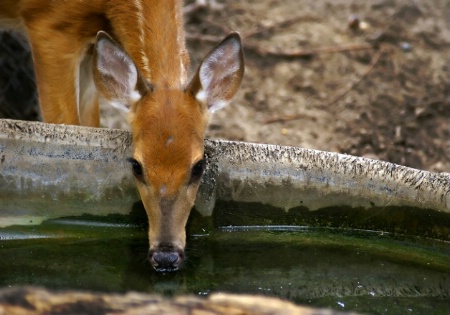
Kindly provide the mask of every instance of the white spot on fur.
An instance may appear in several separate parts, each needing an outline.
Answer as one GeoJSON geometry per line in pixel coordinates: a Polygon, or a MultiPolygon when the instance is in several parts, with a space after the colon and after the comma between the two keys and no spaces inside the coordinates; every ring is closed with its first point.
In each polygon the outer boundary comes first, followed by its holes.
{"type": "Polygon", "coordinates": [[[130,103],[133,104],[140,100],[142,96],[139,92],[140,91],[134,90],[133,90],[130,95],[130,103]]]}
{"type": "Polygon", "coordinates": [[[196,96],[195,96],[197,100],[203,104],[206,104],[207,100],[207,94],[205,90],[201,88],[196,94],[196,96]]]}
{"type": "Polygon", "coordinates": [[[163,196],[166,194],[167,189],[165,185],[162,185],[160,188],[160,195],[163,196]]]}
{"type": "Polygon", "coordinates": [[[165,145],[167,146],[171,144],[173,142],[174,138],[173,136],[169,136],[166,141],[165,145]]]}

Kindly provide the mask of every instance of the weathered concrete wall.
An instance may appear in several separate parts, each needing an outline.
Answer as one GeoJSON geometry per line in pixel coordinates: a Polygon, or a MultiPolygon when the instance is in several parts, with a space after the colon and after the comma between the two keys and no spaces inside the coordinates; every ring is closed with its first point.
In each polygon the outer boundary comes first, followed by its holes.
{"type": "MultiPolygon", "coordinates": [[[[209,162],[198,197],[196,207],[203,215],[211,215],[216,200],[231,200],[241,202],[257,202],[287,209],[300,206],[313,210],[333,206],[344,206],[364,208],[391,206],[407,206],[434,210],[450,214],[450,175],[446,173],[437,174],[405,167],[385,162],[334,153],[282,146],[206,140],[206,149],[209,162]]],[[[1,225],[20,224],[36,224],[48,218],[88,213],[93,214],[129,213],[133,203],[139,200],[132,175],[126,158],[131,156],[131,139],[128,131],[100,129],[8,120],[0,120],[0,205],[1,225]]]]}
{"type": "Polygon", "coordinates": [[[436,210],[450,213],[450,173],[434,173],[410,168],[386,162],[359,157],[328,152],[291,147],[220,141],[206,141],[210,172],[206,177],[207,185],[203,186],[198,202],[206,215],[210,214],[216,199],[231,200],[245,202],[259,202],[287,209],[300,206],[313,210],[333,206],[344,206],[369,208],[391,206],[405,206],[436,210]]]}
{"type": "Polygon", "coordinates": [[[62,216],[79,215],[84,213],[101,214],[119,213],[124,214],[129,212],[132,203],[139,199],[126,157],[130,156],[131,141],[129,133],[123,131],[48,124],[8,120],[0,120],[0,205],[1,225],[18,224],[36,224],[45,219],[62,216]]]}

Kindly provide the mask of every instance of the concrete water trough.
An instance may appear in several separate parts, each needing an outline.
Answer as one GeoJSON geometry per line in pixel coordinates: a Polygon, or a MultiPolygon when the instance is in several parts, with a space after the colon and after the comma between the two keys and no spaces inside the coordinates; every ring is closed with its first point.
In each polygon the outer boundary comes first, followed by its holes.
{"type": "Polygon", "coordinates": [[[130,132],[9,120],[0,120],[0,256],[0,286],[43,285],[51,289],[84,289],[111,292],[135,291],[168,295],[190,294],[203,295],[220,292],[272,295],[288,299],[297,303],[348,311],[375,313],[381,308],[391,310],[390,314],[402,314],[412,308],[419,314],[432,307],[446,313],[450,297],[449,279],[450,206],[450,174],[428,172],[381,161],[341,154],[284,146],[213,140],[206,140],[207,167],[188,226],[187,267],[173,275],[158,276],[145,261],[147,246],[145,229],[134,227],[134,215],[146,222],[127,157],[131,156],[130,132]]]}
{"type": "MultiPolygon", "coordinates": [[[[368,218],[360,228],[370,228],[388,230],[398,223],[397,230],[414,228],[416,219],[428,220],[428,229],[423,221],[420,227],[427,236],[450,240],[450,233],[444,219],[450,216],[450,174],[428,172],[381,161],[328,152],[283,146],[214,140],[206,140],[206,152],[208,164],[197,199],[196,208],[203,216],[211,216],[216,203],[228,202],[251,205],[247,211],[255,211],[255,222],[259,222],[258,217],[265,219],[272,213],[287,213],[291,212],[308,213],[321,212],[327,214],[327,222],[317,222],[329,226],[351,224],[355,217],[368,218]],[[377,223],[377,217],[390,219],[381,223],[377,223]],[[346,220],[342,220],[342,215],[351,216],[346,220]]],[[[1,226],[16,224],[38,224],[46,219],[87,214],[99,215],[118,214],[129,214],[133,203],[139,200],[133,177],[127,158],[131,156],[131,139],[128,131],[100,129],[9,120],[0,120],[0,180],[1,226]]],[[[237,206],[236,211],[243,207],[237,206]]]]}

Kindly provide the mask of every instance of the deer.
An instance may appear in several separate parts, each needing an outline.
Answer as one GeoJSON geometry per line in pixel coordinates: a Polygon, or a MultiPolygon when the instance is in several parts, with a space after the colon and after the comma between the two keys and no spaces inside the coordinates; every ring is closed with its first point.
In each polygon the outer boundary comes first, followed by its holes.
{"type": "Polygon", "coordinates": [[[148,235],[149,243],[147,258],[157,272],[169,272],[178,270],[185,260],[186,224],[195,201],[201,178],[206,166],[204,154],[204,138],[211,115],[231,102],[240,87],[244,72],[244,60],[240,34],[232,32],[207,54],[190,80],[187,78],[190,60],[186,47],[183,19],[183,2],[174,0],[70,0],[0,0],[0,27],[20,31],[28,38],[33,58],[42,117],[46,123],[100,127],[99,104],[105,102],[126,112],[131,129],[132,145],[132,155],[128,159],[149,223],[148,235]]]}

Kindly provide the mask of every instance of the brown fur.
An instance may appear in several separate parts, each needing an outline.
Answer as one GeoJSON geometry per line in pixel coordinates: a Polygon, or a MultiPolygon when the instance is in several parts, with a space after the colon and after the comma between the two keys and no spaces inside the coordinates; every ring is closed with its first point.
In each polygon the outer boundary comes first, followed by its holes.
{"type": "MultiPolygon", "coordinates": [[[[209,116],[209,111],[227,104],[237,92],[243,76],[243,59],[239,36],[233,33],[208,56],[201,75],[199,71],[189,85],[186,81],[186,72],[189,67],[189,58],[185,46],[181,1],[165,0],[0,0],[0,26],[23,30],[30,39],[34,60],[43,119],[51,123],[76,124],[99,126],[99,102],[103,100],[123,106],[130,111],[130,119],[133,135],[133,159],[142,166],[142,174],[136,182],[149,219],[150,226],[149,235],[151,252],[180,253],[180,262],[185,243],[185,226],[190,210],[194,203],[200,180],[193,181],[191,177],[192,169],[203,157],[203,139],[209,116]]],[[[177,269],[180,263],[176,262],[167,269],[177,269]]]]}
{"type": "Polygon", "coordinates": [[[45,121],[51,123],[80,124],[94,126],[99,126],[98,94],[93,100],[92,110],[82,117],[78,116],[77,91],[77,83],[74,78],[80,63],[95,40],[98,31],[103,30],[109,33],[121,44],[136,64],[142,76],[148,80],[153,80],[155,84],[162,84],[172,87],[180,87],[180,73],[179,60],[181,56],[186,69],[188,68],[189,58],[185,47],[182,14],[180,1],[155,1],[89,0],[59,1],[47,0],[0,0],[0,26],[24,30],[30,41],[32,48],[38,85],[42,114],[45,121]],[[151,72],[143,62],[142,55],[146,56],[152,67],[151,72]],[[142,32],[143,43],[139,40],[142,32]]]}

